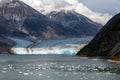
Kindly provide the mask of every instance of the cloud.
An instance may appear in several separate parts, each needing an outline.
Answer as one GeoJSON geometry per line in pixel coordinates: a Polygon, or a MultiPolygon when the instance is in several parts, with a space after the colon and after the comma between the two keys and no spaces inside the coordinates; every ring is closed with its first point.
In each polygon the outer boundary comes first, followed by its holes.
{"type": "Polygon", "coordinates": [[[120,0],[78,0],[87,6],[87,8],[88,6],[90,10],[91,8],[91,10],[103,13],[107,13],[106,12],[112,15],[114,15],[120,12],[120,8],[119,10],[120,6],[120,0]],[[101,7],[101,5],[102,5],[102,6],[101,7]]]}
{"type": "Polygon", "coordinates": [[[80,2],[77,0],[21,0],[24,2],[37,10],[45,14],[46,13],[48,13],[52,11],[59,11],[63,9],[68,10],[73,10],[77,12],[86,16],[96,22],[103,24],[105,24],[112,16],[107,13],[104,14],[100,13],[94,12],[88,8],[80,2]]]}

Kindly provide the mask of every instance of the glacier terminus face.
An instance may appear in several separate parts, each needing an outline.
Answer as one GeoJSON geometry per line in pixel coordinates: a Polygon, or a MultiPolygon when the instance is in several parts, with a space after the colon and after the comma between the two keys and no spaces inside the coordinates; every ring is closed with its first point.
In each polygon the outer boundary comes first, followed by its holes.
{"type": "Polygon", "coordinates": [[[88,45],[88,42],[94,37],[84,37],[82,38],[75,38],[60,40],[52,40],[42,41],[38,43],[37,44],[29,41],[19,39],[15,38],[17,39],[11,39],[13,40],[18,44],[11,49],[17,54],[63,54],[72,55],[76,55],[76,54],[79,50],[79,49],[83,48],[87,43],[88,45]],[[31,46],[33,47],[30,47],[31,46]]]}

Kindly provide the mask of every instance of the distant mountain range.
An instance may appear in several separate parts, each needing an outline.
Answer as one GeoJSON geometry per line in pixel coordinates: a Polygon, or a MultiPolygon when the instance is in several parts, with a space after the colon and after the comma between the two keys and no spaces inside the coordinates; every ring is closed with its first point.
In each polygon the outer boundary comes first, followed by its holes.
{"type": "Polygon", "coordinates": [[[114,59],[120,60],[120,13],[116,15],[102,28],[102,29],[89,44],[82,49],[77,55],[86,56],[108,56],[113,58],[114,59]]]}
{"type": "MultiPolygon", "coordinates": [[[[2,0],[0,3],[0,39],[1,37],[0,43],[3,43],[4,41],[5,45],[4,46],[9,48],[10,45],[10,47],[16,44],[15,43],[15,42],[10,43],[12,44],[8,44],[10,37],[15,38],[13,37],[17,38],[24,39],[32,41],[43,40],[61,39],[69,38],[73,38],[85,36],[93,36],[98,32],[102,25],[99,24],[94,22],[88,18],[84,16],[73,11],[63,11],[65,10],[58,12],[54,12],[56,11],[51,12],[50,14],[44,15],[40,13],[31,7],[21,1],[17,0],[9,0],[6,2],[2,0]],[[4,40],[3,38],[4,36],[4,40]]],[[[1,50],[0,53],[2,52],[1,50]]]]}
{"type": "MultiPolygon", "coordinates": [[[[59,12],[54,11],[47,15],[49,19],[55,22],[57,22],[63,25],[65,29],[67,29],[69,33],[71,36],[72,37],[73,36],[77,36],[75,37],[80,36],[90,36],[94,35],[98,32],[98,28],[99,29],[103,26],[99,24],[94,22],[88,18],[83,15],[79,14],[74,11],[68,11],[62,10],[59,12]]],[[[67,32],[66,34],[68,34],[67,32]]]]}

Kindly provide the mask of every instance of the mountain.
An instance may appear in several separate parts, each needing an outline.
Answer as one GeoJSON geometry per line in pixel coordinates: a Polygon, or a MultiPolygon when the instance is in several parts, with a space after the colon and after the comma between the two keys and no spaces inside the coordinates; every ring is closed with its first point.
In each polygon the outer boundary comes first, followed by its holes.
{"type": "Polygon", "coordinates": [[[58,12],[56,11],[54,11],[48,14],[47,15],[49,19],[50,17],[50,20],[57,22],[58,22],[63,25],[65,29],[67,29],[70,33],[71,31],[70,35],[77,36],[79,35],[84,36],[92,36],[96,34],[102,26],[103,25],[94,22],[88,18],[83,15],[79,14],[74,11],[68,10],[62,10],[58,12]]]}
{"type": "MultiPolygon", "coordinates": [[[[120,55],[120,13],[116,15],[102,28],[102,29],[89,44],[82,49],[77,55],[81,55],[92,56],[108,56],[113,57],[119,55],[120,55]]],[[[120,56],[119,59],[120,61],[120,56]]]]}
{"type": "Polygon", "coordinates": [[[26,37],[38,39],[44,39],[42,40],[49,39],[56,39],[67,38],[76,37],[87,36],[91,36],[95,35],[98,31],[101,25],[98,24],[92,21],[86,17],[82,15],[78,14],[75,12],[69,12],[65,13],[63,10],[63,12],[59,12],[55,14],[52,12],[47,16],[44,15],[40,13],[26,4],[21,1],[17,0],[8,0],[6,1],[2,0],[0,3],[0,22],[1,20],[4,21],[0,23],[2,23],[0,26],[0,28],[2,24],[6,26],[6,27],[4,27],[5,29],[8,28],[7,26],[9,26],[9,28],[7,31],[7,32],[11,32],[8,34],[4,34],[8,36],[18,37],[22,37],[24,38],[26,37]],[[48,16],[50,16],[53,18],[48,18],[48,16]],[[9,31],[8,31],[9,29],[11,30],[9,31]]]}
{"type": "MultiPolygon", "coordinates": [[[[43,23],[47,21],[47,18],[46,17],[35,10],[21,1],[15,0],[7,0],[5,3],[3,0],[1,1],[0,12],[0,16],[1,16],[0,20],[2,24],[0,24],[0,29],[2,25],[6,25],[3,27],[6,31],[7,30],[7,32],[11,32],[9,34],[9,36],[18,37],[20,38],[21,37],[32,36],[32,33],[36,27],[38,28],[38,26],[35,26],[35,24],[39,25],[43,25],[41,24],[40,23],[40,22],[43,23]],[[34,20],[39,21],[39,23],[36,23],[32,22],[34,20]],[[31,26],[28,26],[30,25],[28,24],[33,25],[31,29],[31,26]],[[9,25],[9,29],[6,28],[8,28],[9,25]],[[31,23],[30,21],[31,20],[31,23]]],[[[8,36],[7,34],[6,36],[8,36]]]]}
{"type": "Polygon", "coordinates": [[[97,24],[92,21],[86,17],[82,15],[80,15],[75,12],[71,12],[70,11],[71,15],[65,13],[65,16],[68,18],[64,18],[65,23],[61,22],[60,21],[61,15],[60,17],[56,17],[56,20],[53,20],[47,16],[40,13],[28,5],[21,1],[17,0],[1,0],[0,3],[0,35],[5,38],[3,39],[2,37],[1,42],[1,43],[5,41],[4,40],[6,41],[5,43],[8,47],[8,48],[12,46],[8,44],[8,43],[16,45],[17,43],[16,41],[12,41],[11,38],[17,38],[34,42],[36,42],[40,40],[48,40],[59,39],[74,38],[84,36],[92,36],[96,34],[98,32],[99,28],[99,24],[97,24]],[[10,42],[7,42],[9,41],[10,39],[10,42]],[[67,21],[65,20],[69,20],[67,21]],[[56,21],[57,20],[59,21],[56,21]]]}

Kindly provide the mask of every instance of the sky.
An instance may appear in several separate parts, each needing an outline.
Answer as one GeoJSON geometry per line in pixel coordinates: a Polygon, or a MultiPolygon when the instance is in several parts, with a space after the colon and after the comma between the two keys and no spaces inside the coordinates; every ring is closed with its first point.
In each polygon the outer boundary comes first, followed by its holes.
{"type": "Polygon", "coordinates": [[[103,25],[106,24],[109,19],[113,16],[119,12],[120,12],[119,7],[120,9],[120,0],[20,0],[22,1],[34,8],[44,14],[48,13],[52,11],[59,11],[63,9],[68,10],[73,10],[81,14],[82,14],[96,22],[103,24],[103,25]]]}
{"type": "Polygon", "coordinates": [[[114,15],[120,12],[120,0],[78,0],[81,2],[87,6],[87,7],[93,11],[95,11],[101,13],[108,13],[112,15],[114,15]]]}

